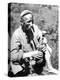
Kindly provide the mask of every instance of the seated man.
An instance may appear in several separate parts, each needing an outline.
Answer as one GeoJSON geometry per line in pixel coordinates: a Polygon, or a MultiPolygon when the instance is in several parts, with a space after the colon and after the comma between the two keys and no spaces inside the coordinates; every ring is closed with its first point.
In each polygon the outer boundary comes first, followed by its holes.
{"type": "Polygon", "coordinates": [[[11,74],[8,75],[11,76],[26,76],[33,73],[33,72],[37,74],[40,74],[44,68],[45,64],[46,66],[46,63],[49,69],[49,71],[53,71],[54,73],[55,69],[53,69],[51,64],[50,61],[50,56],[52,52],[51,48],[48,46],[46,38],[42,37],[42,30],[41,32],[35,24],[33,24],[33,16],[32,12],[28,10],[24,10],[21,14],[20,16],[20,20],[21,24],[17,30],[16,28],[16,30],[13,34],[11,40],[11,54],[10,52],[11,57],[10,61],[11,71],[10,70],[11,74]]]}

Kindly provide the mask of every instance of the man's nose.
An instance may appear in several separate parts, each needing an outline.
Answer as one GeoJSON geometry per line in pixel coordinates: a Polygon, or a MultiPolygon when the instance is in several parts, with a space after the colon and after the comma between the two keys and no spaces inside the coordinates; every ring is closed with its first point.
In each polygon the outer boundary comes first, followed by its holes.
{"type": "Polygon", "coordinates": [[[32,22],[30,22],[30,26],[32,26],[32,22]]]}

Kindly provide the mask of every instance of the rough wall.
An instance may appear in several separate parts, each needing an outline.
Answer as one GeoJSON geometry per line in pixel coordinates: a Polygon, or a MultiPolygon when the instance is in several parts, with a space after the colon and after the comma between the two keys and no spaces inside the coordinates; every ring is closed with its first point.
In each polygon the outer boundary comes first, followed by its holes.
{"type": "Polygon", "coordinates": [[[8,8],[8,26],[9,24],[8,29],[9,38],[11,38],[12,35],[16,28],[18,28],[20,24],[20,14],[22,11],[28,9],[26,10],[31,10],[34,16],[34,22],[37,26],[38,24],[39,29],[44,30],[45,30],[50,33],[46,35],[46,37],[48,41],[49,46],[52,48],[52,52],[51,61],[54,68],[58,69],[58,6],[54,5],[47,5],[33,4],[25,4],[21,3],[23,4],[15,3],[9,3],[8,8]]]}

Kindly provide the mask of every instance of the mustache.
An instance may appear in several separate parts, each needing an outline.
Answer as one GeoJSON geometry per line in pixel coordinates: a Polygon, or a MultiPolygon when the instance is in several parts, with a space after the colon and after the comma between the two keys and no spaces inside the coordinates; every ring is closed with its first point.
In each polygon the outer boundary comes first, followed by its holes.
{"type": "Polygon", "coordinates": [[[34,32],[34,30],[33,26],[27,25],[28,30],[32,30],[30,31],[34,32]]]}

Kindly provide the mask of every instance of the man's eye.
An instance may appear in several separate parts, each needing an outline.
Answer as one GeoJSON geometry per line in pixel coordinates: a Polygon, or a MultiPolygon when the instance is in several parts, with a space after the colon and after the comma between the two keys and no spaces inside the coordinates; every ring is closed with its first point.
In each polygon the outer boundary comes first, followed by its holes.
{"type": "Polygon", "coordinates": [[[29,23],[33,21],[31,20],[29,21],[26,22],[29,23]]]}

